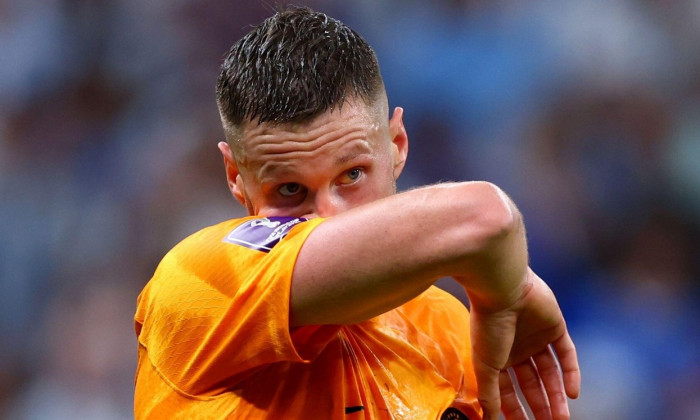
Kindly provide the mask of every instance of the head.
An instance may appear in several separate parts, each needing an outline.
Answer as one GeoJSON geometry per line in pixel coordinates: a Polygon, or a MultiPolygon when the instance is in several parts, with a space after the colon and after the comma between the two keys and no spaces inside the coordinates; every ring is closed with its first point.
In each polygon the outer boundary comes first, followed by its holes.
{"type": "Polygon", "coordinates": [[[218,144],[224,159],[229,186],[235,198],[243,204],[251,215],[328,217],[351,208],[395,193],[395,182],[403,168],[407,152],[407,139],[399,107],[389,120],[388,104],[375,53],[357,33],[339,21],[305,8],[294,8],[277,13],[252,30],[234,45],[225,58],[217,84],[217,101],[227,141],[218,144]]]}

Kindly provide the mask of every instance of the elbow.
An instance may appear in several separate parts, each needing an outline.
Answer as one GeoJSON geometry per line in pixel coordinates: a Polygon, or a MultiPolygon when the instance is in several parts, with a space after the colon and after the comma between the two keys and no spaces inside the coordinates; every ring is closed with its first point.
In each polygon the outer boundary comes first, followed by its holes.
{"type": "Polygon", "coordinates": [[[503,190],[493,184],[486,183],[485,188],[489,189],[488,197],[484,201],[483,217],[485,218],[484,223],[487,228],[489,236],[493,238],[501,238],[522,230],[523,223],[521,214],[515,205],[503,190]]]}
{"type": "Polygon", "coordinates": [[[510,198],[497,186],[490,182],[470,182],[463,186],[468,190],[462,197],[468,197],[462,204],[466,207],[462,213],[467,216],[464,222],[468,227],[465,231],[471,235],[468,241],[476,246],[476,251],[487,249],[514,235],[524,232],[522,216],[510,198]]]}

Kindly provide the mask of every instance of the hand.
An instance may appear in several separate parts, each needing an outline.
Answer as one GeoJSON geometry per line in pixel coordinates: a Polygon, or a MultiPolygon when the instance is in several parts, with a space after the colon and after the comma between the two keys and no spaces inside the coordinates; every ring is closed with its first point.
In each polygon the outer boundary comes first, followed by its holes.
{"type": "Polygon", "coordinates": [[[516,392],[509,368],[517,381],[528,404],[536,419],[570,419],[567,397],[577,398],[580,387],[580,372],[575,347],[568,333],[564,319],[551,289],[532,270],[528,269],[527,284],[521,297],[509,307],[498,311],[490,310],[486,311],[473,304],[471,308],[471,328],[473,352],[473,363],[477,380],[479,401],[484,411],[484,420],[498,419],[499,408],[508,420],[528,419],[527,414],[516,392]]]}

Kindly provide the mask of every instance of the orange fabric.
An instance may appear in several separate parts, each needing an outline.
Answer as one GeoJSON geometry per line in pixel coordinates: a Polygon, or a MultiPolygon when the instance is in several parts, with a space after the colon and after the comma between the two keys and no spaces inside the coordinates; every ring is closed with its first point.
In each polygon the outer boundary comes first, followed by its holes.
{"type": "Polygon", "coordinates": [[[252,218],[243,218],[206,228],[183,241],[167,254],[138,298],[135,324],[139,347],[135,391],[135,418],[288,419],[436,419],[450,406],[457,407],[473,420],[480,418],[474,375],[471,369],[468,310],[456,299],[435,286],[399,308],[362,323],[346,326],[309,326],[292,330],[288,328],[289,294],[294,263],[306,237],[324,219],[317,219],[297,224],[269,253],[222,241],[232,230],[252,218]]]}

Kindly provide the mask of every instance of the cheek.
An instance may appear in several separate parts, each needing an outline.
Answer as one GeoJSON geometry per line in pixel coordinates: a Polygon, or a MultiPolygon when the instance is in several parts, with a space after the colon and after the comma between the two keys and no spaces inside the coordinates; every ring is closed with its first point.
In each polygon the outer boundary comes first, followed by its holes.
{"type": "Polygon", "coordinates": [[[266,212],[269,207],[270,203],[266,200],[264,195],[260,189],[256,185],[244,184],[244,188],[241,189],[245,202],[244,204],[250,216],[251,215],[267,215],[266,212]]]}
{"type": "Polygon", "coordinates": [[[373,201],[390,196],[396,192],[396,184],[393,175],[393,168],[389,167],[384,167],[372,174],[368,180],[370,184],[367,189],[366,199],[365,202],[373,201]]]}
{"type": "Polygon", "coordinates": [[[386,164],[382,169],[381,175],[384,187],[385,187],[389,194],[394,194],[396,191],[396,179],[394,170],[394,166],[391,164],[386,164]]]}

